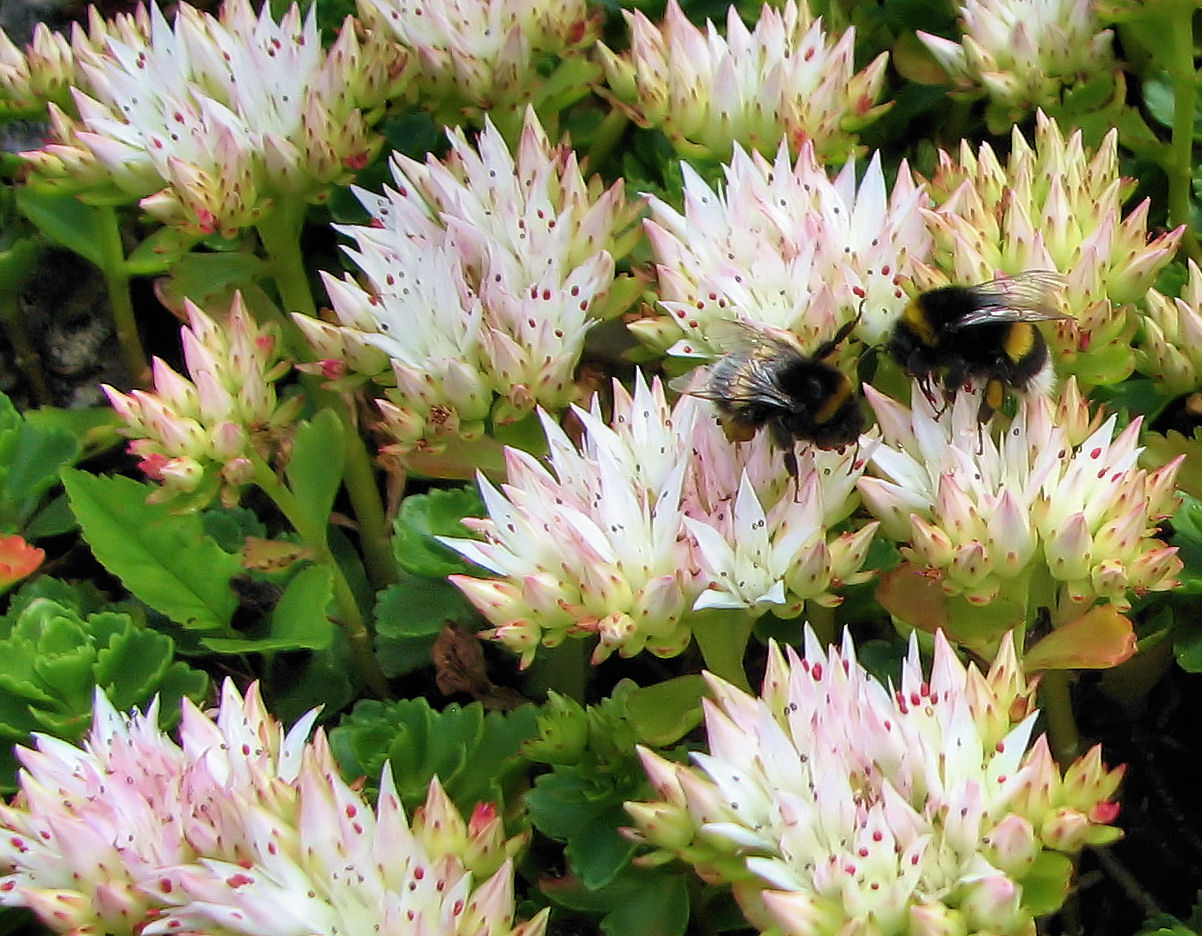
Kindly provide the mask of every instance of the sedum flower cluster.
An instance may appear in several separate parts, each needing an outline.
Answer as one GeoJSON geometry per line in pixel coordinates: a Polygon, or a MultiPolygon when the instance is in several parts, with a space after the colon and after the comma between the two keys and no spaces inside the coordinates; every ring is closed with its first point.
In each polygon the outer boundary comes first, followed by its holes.
{"type": "Polygon", "coordinates": [[[605,191],[585,181],[575,155],[567,146],[552,146],[531,110],[515,154],[511,155],[499,133],[487,122],[474,150],[460,131],[450,132],[452,153],[444,164],[432,158],[425,165],[397,154],[391,163],[395,185],[381,195],[355,190],[373,217],[370,224],[338,227],[356,242],[346,252],[364,273],[364,285],[349,274],[343,279],[323,275],[338,325],[296,316],[330,376],[375,376],[393,385],[379,404],[393,452],[436,451],[450,440],[480,438],[487,419],[506,424],[529,414],[536,405],[558,411],[575,397],[574,371],[588,330],[599,321],[619,314],[634,297],[635,279],[615,276],[615,261],[629,249],[634,207],[626,204],[620,180],[605,191]]]}
{"type": "Polygon", "coordinates": [[[77,118],[52,105],[50,143],[23,156],[29,161],[31,182],[60,187],[97,201],[137,201],[150,216],[193,235],[226,235],[259,222],[279,199],[319,200],[369,162],[381,143],[370,131],[368,112],[381,108],[399,79],[404,63],[400,50],[374,36],[361,37],[349,17],[331,48],[322,48],[313,9],[304,20],[294,4],[277,24],[266,5],[257,17],[248,0],[226,0],[217,18],[181,3],[172,29],[157,6],[99,30],[93,41],[74,44],[81,86],[73,93],[77,118]]]}
{"type": "Polygon", "coordinates": [[[410,54],[411,64],[407,93],[414,102],[433,111],[438,122],[450,126],[462,125],[465,117],[476,123],[486,111],[499,121],[505,111],[519,116],[529,101],[540,98],[538,88],[551,85],[578,84],[581,95],[587,91],[585,80],[592,77],[592,70],[573,76],[572,66],[563,66],[548,77],[545,67],[547,58],[570,58],[582,64],[582,55],[594,44],[600,26],[585,0],[359,0],[358,8],[365,22],[393,36],[410,54]]]}
{"type": "Polygon", "coordinates": [[[737,148],[725,172],[726,188],[719,194],[686,164],[681,167],[684,175],[683,212],[657,198],[650,199],[650,218],[644,223],[657,271],[659,305],[666,314],[630,324],[639,339],[662,353],[697,357],[729,350],[710,344],[707,328],[717,321],[737,317],[794,331],[807,349],[827,339],[858,312],[862,316],[856,332],[867,343],[880,343],[907,301],[901,285],[928,253],[931,241],[920,211],[926,199],[903,161],[891,192],[887,190],[878,155],[873,157],[857,187],[855,163],[849,161],[832,180],[807,143],[794,164],[782,145],[773,162],[737,148]]]}
{"type": "Polygon", "coordinates": [[[407,821],[386,765],[375,812],[340,776],[322,731],[306,742],[318,712],[310,711],[288,732],[265,711],[256,684],[242,697],[227,679],[215,719],[184,700],[179,745],[157,730],[157,700],[144,715],[119,715],[102,693],[96,695],[93,727],[82,748],[40,735],[36,750],[21,748],[20,792],[12,804],[0,805],[0,905],[29,908],[53,932],[131,934],[191,933],[302,936],[373,932],[408,932],[447,936],[541,936],[547,915],[514,927],[511,857],[523,843],[520,838],[506,840],[497,811],[482,805],[466,823],[434,779],[425,804],[407,821]]]}
{"type": "Polygon", "coordinates": [[[965,0],[959,5],[962,34],[961,42],[954,42],[919,30],[917,34],[957,87],[967,90],[984,89],[997,111],[990,122],[1001,130],[1033,109],[1058,104],[1063,89],[1090,78],[1109,74],[1114,68],[1111,30],[1102,30],[1090,0],[965,0]]]}
{"type": "Polygon", "coordinates": [[[861,570],[876,524],[839,532],[833,529],[854,510],[854,483],[864,467],[854,454],[803,450],[795,483],[765,437],[733,447],[695,398],[686,396],[669,409],[658,379],[650,385],[637,377],[633,397],[616,384],[613,415],[607,425],[595,400],[591,411],[573,409],[585,429],[581,445],[574,445],[555,421],[543,415],[550,465],[519,449],[506,448],[507,482],[498,489],[481,476],[479,483],[489,517],[464,520],[483,540],[445,538],[441,540],[498,578],[486,579],[460,575],[450,578],[495,626],[490,635],[530,662],[540,644],[553,646],[570,636],[596,636],[595,662],[616,651],[629,657],[645,649],[659,656],[677,655],[691,639],[695,614],[709,609],[744,610],[756,616],[769,609],[786,618],[800,613],[806,600],[828,605],[838,604],[837,588],[868,578],[861,570]]]}
{"type": "Polygon", "coordinates": [[[1202,270],[1191,258],[1188,262],[1188,279],[1182,288],[1180,297],[1171,298],[1155,289],[1149,289],[1146,295],[1146,308],[1136,352],[1136,367],[1138,371],[1155,379],[1160,390],[1168,396],[1190,393],[1202,387],[1202,270]]]}
{"type": "Polygon", "coordinates": [[[218,322],[188,300],[185,305],[190,325],[180,329],[189,381],[157,357],[153,363],[154,392],[134,389],[128,395],[104,384],[102,388],[126,426],[123,431],[132,438],[128,450],[140,459],[139,466],[148,477],[163,484],[152,499],[179,498],[198,507],[206,504],[219,492],[226,507],[237,503],[241,489],[253,480],[255,458],[269,461],[286,448],[292,424],[303,402],[298,396],[280,402],[273,385],[291,366],[282,358],[273,326],[258,326],[238,293],[228,313],[218,322]]]}
{"type": "Polygon", "coordinates": [[[1128,377],[1135,365],[1131,342],[1140,321],[1136,307],[1174,252],[1185,226],[1149,239],[1147,220],[1149,201],[1145,199],[1124,217],[1123,205],[1135,182],[1119,175],[1116,131],[1109,132],[1096,153],[1086,153],[1079,129],[1066,140],[1055,121],[1038,113],[1033,147],[1016,127],[1011,135],[1011,151],[1004,168],[989,144],[982,144],[977,154],[964,142],[957,157],[941,151],[939,168],[928,186],[937,206],[926,214],[934,242],[932,267],[915,277],[921,286],[979,282],[1027,270],[1061,271],[1068,285],[1064,292],[1072,318],[1049,330],[1050,346],[1057,371],[1074,374],[1087,385],[1116,383],[1128,377]]]}
{"type": "Polygon", "coordinates": [[[675,0],[668,0],[663,24],[657,28],[641,11],[623,11],[631,32],[631,50],[618,56],[601,43],[598,47],[612,94],[639,124],[662,129],[682,157],[728,160],[734,144],[770,155],[783,144],[795,154],[809,140],[823,159],[842,163],[855,148],[855,132],[879,117],[889,106],[876,104],[884,82],[887,53],[882,53],[859,73],[854,66],[855,29],[850,27],[838,40],[831,38],[803,0],[789,0],[778,10],[765,3],[753,31],[747,29],[733,4],[728,10],[726,37],[708,20],[704,31],[691,23],[675,0]]]}
{"type": "Polygon", "coordinates": [[[704,702],[709,751],[693,755],[694,766],[674,763],[644,749],[643,763],[660,800],[626,805],[638,828],[631,833],[657,849],[640,860],[649,864],[682,857],[708,882],[731,882],[744,915],[761,931],[796,936],[853,931],[866,934],[1034,934],[1034,917],[1057,909],[1067,895],[1070,862],[1062,856],[1117,839],[1115,794],[1124,769],[1106,770],[1096,747],[1061,774],[1042,734],[1032,744],[1034,683],[1025,682],[1009,636],[987,674],[963,666],[939,631],[930,676],[925,679],[913,637],[897,691],[884,687],[857,662],[850,637],[825,653],[807,627],[804,659],[771,645],[761,697],[755,698],[710,675],[711,700],[704,702]]]}
{"type": "Polygon", "coordinates": [[[1136,418],[1116,437],[1116,417],[1092,418],[1071,379],[1056,404],[1043,397],[1022,400],[1014,419],[994,436],[994,426],[977,424],[978,394],[962,392],[941,415],[916,387],[912,410],[867,387],[866,392],[884,439],[869,457],[874,476],[858,481],[864,505],[881,521],[884,534],[906,545],[901,552],[912,565],[938,574],[943,591],[982,606],[1005,594],[1025,609],[1033,574],[1053,582],[1061,612],[1083,612],[1100,600],[1125,611],[1132,596],[1174,588],[1182,563],[1175,550],[1157,538],[1158,526],[1176,507],[1175,479],[1180,458],[1151,473],[1137,466],[1142,418],[1136,418]]]}
{"type": "MultiPolygon", "coordinates": [[[[76,83],[75,55],[71,44],[60,32],[52,30],[43,23],[38,23],[34,29],[31,40],[24,50],[18,48],[4,31],[0,29],[0,112],[9,117],[44,114],[47,103],[53,102],[61,106],[70,106],[70,87],[76,83]]],[[[76,41],[86,41],[84,33],[76,27],[76,41]]]]}

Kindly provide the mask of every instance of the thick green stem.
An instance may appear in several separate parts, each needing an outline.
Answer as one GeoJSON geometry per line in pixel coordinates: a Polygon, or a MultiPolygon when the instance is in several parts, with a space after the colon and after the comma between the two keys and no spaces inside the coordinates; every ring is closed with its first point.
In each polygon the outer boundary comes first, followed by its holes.
{"type": "MultiPolygon", "coordinates": [[[[305,216],[305,204],[299,200],[291,201],[279,200],[275,208],[255,227],[271,264],[273,275],[285,313],[297,312],[316,317],[316,305],[311,292],[300,246],[300,238],[305,216]]],[[[308,345],[288,317],[291,328],[287,340],[293,353],[299,355],[308,345]]]]}
{"type": "Polygon", "coordinates": [[[743,609],[712,609],[696,613],[692,619],[692,629],[706,666],[709,671],[739,688],[750,691],[750,686],[743,664],[744,653],[756,618],[750,611],[743,609]]]}
{"type": "Polygon", "coordinates": [[[252,456],[255,483],[276,505],[300,536],[306,547],[312,552],[315,562],[326,567],[331,573],[338,616],[363,679],[373,693],[382,698],[387,698],[389,694],[385,676],[380,669],[373,652],[371,637],[351,588],[329,548],[326,525],[313,522],[307,511],[302,509],[295,496],[264,460],[257,456],[252,456]]]}
{"type": "MultiPolygon", "coordinates": [[[[1165,38],[1169,48],[1168,71],[1174,85],[1174,104],[1170,159],[1167,167],[1169,187],[1169,220],[1172,225],[1189,224],[1193,173],[1192,162],[1197,84],[1194,57],[1193,19],[1195,4],[1190,0],[1183,2],[1165,4],[1163,12],[1169,22],[1165,38]]],[[[1191,259],[1202,262],[1202,252],[1195,232],[1187,225],[1181,244],[1191,259]]]]}
{"type": "MultiPolygon", "coordinates": [[[[390,546],[385,510],[365,441],[358,432],[351,401],[337,394],[320,389],[315,381],[309,381],[309,392],[316,405],[329,407],[339,413],[347,429],[344,435],[344,482],[356,518],[365,567],[374,587],[381,588],[396,581],[397,570],[390,546]]],[[[316,315],[316,306],[309,284],[300,247],[300,236],[305,216],[305,205],[298,201],[278,207],[259,224],[257,231],[272,266],[279,295],[286,312],[298,312],[312,317],[316,315]]],[[[284,314],[281,320],[283,336],[293,358],[299,361],[312,361],[313,355],[307,342],[290,315],[284,314]]]]}
{"type": "Polygon", "coordinates": [[[1064,670],[1047,670],[1042,676],[1039,690],[1040,706],[1047,721],[1049,742],[1057,762],[1063,767],[1071,763],[1079,756],[1081,744],[1080,737],[1073,712],[1069,681],[1069,672],[1064,670]]]}
{"type": "Polygon", "coordinates": [[[344,473],[343,480],[355,514],[365,567],[372,585],[379,589],[396,582],[399,576],[391,546],[390,534],[383,501],[377,482],[371,458],[363,438],[351,424],[344,433],[344,473]]]}
{"type": "Polygon", "coordinates": [[[130,277],[127,270],[116,210],[111,207],[97,209],[99,216],[105,219],[105,232],[100,244],[103,258],[100,267],[105,280],[106,289],[124,365],[133,384],[140,386],[150,386],[150,369],[140,340],[130,292],[130,277]]]}

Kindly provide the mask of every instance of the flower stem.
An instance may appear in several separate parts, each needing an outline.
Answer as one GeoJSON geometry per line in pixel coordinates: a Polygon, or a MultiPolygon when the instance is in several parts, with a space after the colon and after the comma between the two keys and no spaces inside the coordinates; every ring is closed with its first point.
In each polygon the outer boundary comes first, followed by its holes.
{"type": "Polygon", "coordinates": [[[148,386],[150,382],[150,369],[140,340],[129,287],[130,282],[115,208],[107,206],[97,209],[97,217],[104,220],[104,235],[100,243],[103,259],[100,265],[105,281],[106,291],[112,313],[118,341],[126,371],[133,384],[139,386],[148,386]]]}
{"type": "Polygon", "coordinates": [[[1197,87],[1194,59],[1193,17],[1196,5],[1190,0],[1178,0],[1164,5],[1162,13],[1169,21],[1165,38],[1169,51],[1168,71],[1174,86],[1173,124],[1167,172],[1169,185],[1169,220],[1171,225],[1187,224],[1181,245],[1194,261],[1202,261],[1202,252],[1196,234],[1190,225],[1190,196],[1192,188],[1193,146],[1197,87]]]}
{"type": "MultiPolygon", "coordinates": [[[[314,381],[309,383],[310,396],[318,406],[327,406],[339,414],[347,430],[344,434],[344,484],[353,507],[366,569],[374,587],[380,588],[397,581],[397,570],[391,550],[384,506],[365,441],[357,430],[352,401],[320,388],[314,381]]],[[[273,269],[278,292],[284,309],[315,317],[316,306],[309,284],[300,247],[300,235],[305,215],[305,206],[300,200],[280,205],[259,223],[257,231],[273,269]]],[[[298,361],[310,361],[313,356],[308,343],[290,315],[285,313],[281,318],[283,338],[293,358],[298,361]]]]}
{"type": "Polygon", "coordinates": [[[743,656],[756,618],[746,609],[721,610],[712,609],[696,613],[692,618],[692,630],[707,669],[713,674],[746,691],[751,691],[743,664],[743,656]]]}
{"type": "Polygon", "coordinates": [[[364,681],[374,694],[382,698],[390,696],[386,681],[373,653],[371,637],[349,583],[330,550],[325,526],[313,522],[307,512],[302,509],[295,496],[261,457],[253,455],[254,482],[276,505],[299,535],[307,548],[311,550],[315,562],[327,568],[331,574],[338,617],[364,681]]]}
{"type": "MultiPolygon", "coordinates": [[[[287,201],[280,199],[276,206],[256,227],[261,242],[271,264],[273,275],[285,313],[297,312],[316,317],[316,305],[311,292],[300,246],[300,236],[305,216],[305,204],[299,200],[287,201]]],[[[299,355],[302,349],[307,349],[307,344],[287,313],[285,317],[290,326],[288,342],[293,353],[299,355]]]]}
{"type": "Polygon", "coordinates": [[[383,500],[377,483],[372,461],[363,438],[351,425],[344,434],[344,472],[343,481],[352,505],[357,523],[357,530],[366,570],[372,584],[377,590],[398,581],[398,571],[392,551],[390,536],[383,500]]]}
{"type": "Polygon", "coordinates": [[[1072,707],[1069,679],[1069,672],[1065,670],[1047,670],[1042,675],[1039,689],[1040,705],[1047,722],[1049,739],[1054,756],[1062,767],[1072,763],[1080,753],[1081,742],[1072,707]]]}

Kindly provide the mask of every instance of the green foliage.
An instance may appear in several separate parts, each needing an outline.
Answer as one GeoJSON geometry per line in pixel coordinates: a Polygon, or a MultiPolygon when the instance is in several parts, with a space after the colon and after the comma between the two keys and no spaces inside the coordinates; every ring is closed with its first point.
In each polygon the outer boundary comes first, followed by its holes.
{"type": "MultiPolygon", "coordinates": [[[[323,409],[310,421],[301,424],[295,435],[292,453],[285,472],[288,485],[307,521],[318,529],[324,529],[328,522],[335,496],[341,486],[344,458],[344,428],[336,413],[330,409],[323,409]]],[[[301,518],[291,518],[296,524],[301,518]]]]}
{"type": "Polygon", "coordinates": [[[1197,936],[1202,933],[1202,891],[1198,891],[1190,916],[1183,920],[1169,914],[1163,914],[1150,918],[1136,936],[1197,936]]]}
{"type": "Polygon", "coordinates": [[[111,258],[110,247],[116,232],[113,224],[111,207],[85,204],[72,194],[50,191],[26,185],[16,190],[17,203],[21,213],[49,239],[104,269],[111,258]]]}
{"type": "Polygon", "coordinates": [[[481,618],[458,589],[443,580],[405,574],[398,582],[379,593],[374,612],[377,660],[385,675],[391,678],[404,675],[429,664],[434,643],[446,623],[461,624],[471,630],[476,630],[481,618]]]}
{"type": "Polygon", "coordinates": [[[474,567],[438,541],[437,536],[463,537],[470,533],[461,522],[464,517],[480,517],[486,514],[483,503],[474,488],[451,488],[407,497],[403,502],[394,527],[393,550],[398,566],[416,576],[443,577],[453,574],[475,571],[474,567]]]}
{"type": "Polygon", "coordinates": [[[229,625],[238,601],[228,584],[242,570],[237,556],[221,549],[213,539],[204,533],[202,520],[194,514],[175,514],[169,506],[146,502],[153,488],[122,477],[101,477],[70,469],[62,476],[72,508],[95,557],[137,597],[184,628],[231,637],[229,625]]]}
{"type": "Polygon", "coordinates": [[[429,664],[434,643],[445,623],[458,624],[473,632],[479,628],[481,619],[472,606],[455,587],[444,581],[447,575],[478,572],[472,565],[437,540],[437,536],[466,536],[468,532],[461,522],[464,517],[485,515],[486,511],[474,488],[435,489],[403,500],[395,523],[391,545],[394,556],[403,573],[398,581],[377,596],[374,612],[377,659],[386,676],[393,677],[404,675],[429,664]]]}
{"type": "MultiPolygon", "coordinates": [[[[683,874],[633,869],[630,863],[639,846],[620,832],[629,822],[623,803],[652,795],[635,747],[649,740],[644,730],[654,731],[665,744],[677,740],[658,718],[641,727],[639,719],[672,694],[687,697],[700,688],[695,683],[677,681],[654,686],[654,697],[626,682],[605,702],[585,709],[570,699],[552,694],[538,719],[538,738],[525,745],[524,754],[531,760],[552,765],[551,771],[538,777],[526,800],[533,825],[543,834],[564,844],[570,873],[567,879],[545,889],[548,896],[565,908],[601,914],[603,931],[615,934],[683,934],[688,918],[687,891],[683,874]]],[[[683,705],[668,706],[683,711],[683,705]]]]}
{"type": "Polygon", "coordinates": [[[180,699],[185,695],[199,702],[207,692],[208,676],[174,659],[175,646],[171,638],[151,630],[130,614],[112,610],[96,610],[99,594],[85,586],[78,589],[53,579],[42,579],[18,592],[7,615],[0,620],[0,756],[0,788],[9,793],[15,788],[16,762],[10,745],[28,743],[34,730],[74,742],[90,727],[94,691],[100,687],[119,711],[147,705],[156,694],[160,697],[159,723],[166,730],[178,723],[180,699]]]}
{"type": "MultiPolygon", "coordinates": [[[[1182,502],[1171,518],[1170,525],[1173,531],[1169,541],[1178,548],[1178,554],[1184,565],[1178,576],[1181,583],[1171,600],[1176,603],[1183,599],[1194,603],[1202,592],[1202,501],[1188,494],[1181,494],[1182,502]]],[[[1185,671],[1193,673],[1202,672],[1202,625],[1193,613],[1177,615],[1177,626],[1173,633],[1173,649],[1178,663],[1185,671]]]]}
{"type": "Polygon", "coordinates": [[[685,874],[656,868],[627,873],[612,883],[597,890],[590,890],[571,879],[556,882],[545,889],[557,905],[573,911],[602,916],[601,929],[608,936],[681,936],[686,930],[689,918],[689,880],[685,874]]]}
{"type": "Polygon", "coordinates": [[[1182,585],[1177,594],[1196,595],[1202,593],[1202,501],[1188,494],[1182,494],[1182,504],[1173,514],[1170,522],[1173,532],[1169,542],[1178,548],[1178,554],[1185,565],[1179,576],[1182,585]]]}
{"type": "Polygon", "coordinates": [[[503,812],[507,803],[511,803],[529,766],[519,753],[522,744],[535,736],[536,707],[524,706],[507,713],[487,712],[478,702],[463,706],[452,704],[442,711],[434,710],[424,698],[389,702],[362,700],[330,735],[331,746],[345,776],[354,779],[364,775],[373,786],[377,782],[386,760],[390,761],[398,792],[407,810],[424,803],[430,779],[437,775],[447,793],[464,813],[480,802],[493,802],[503,812]]]}
{"type": "Polygon", "coordinates": [[[0,533],[7,534],[17,533],[47,535],[64,532],[61,521],[48,522],[52,516],[50,509],[42,506],[48,493],[59,481],[60,472],[78,458],[81,451],[80,441],[62,419],[55,419],[52,411],[48,411],[40,418],[19,415],[6,395],[0,394],[0,533]]]}
{"type": "Polygon", "coordinates": [[[205,646],[218,653],[263,652],[300,649],[323,650],[330,646],[334,635],[334,627],[327,615],[327,609],[333,598],[332,575],[329,569],[323,566],[308,566],[292,577],[278,602],[252,634],[243,634],[236,637],[206,637],[201,640],[205,646]]]}

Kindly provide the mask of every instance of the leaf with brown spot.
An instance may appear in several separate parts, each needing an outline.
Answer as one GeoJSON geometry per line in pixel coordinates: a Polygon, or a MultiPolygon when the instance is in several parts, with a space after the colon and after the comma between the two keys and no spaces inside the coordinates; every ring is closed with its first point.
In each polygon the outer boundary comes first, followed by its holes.
{"type": "Polygon", "coordinates": [[[312,550],[302,544],[279,540],[270,540],[247,535],[241,554],[241,564],[244,569],[266,573],[277,572],[287,568],[299,561],[313,558],[312,550]]]}

